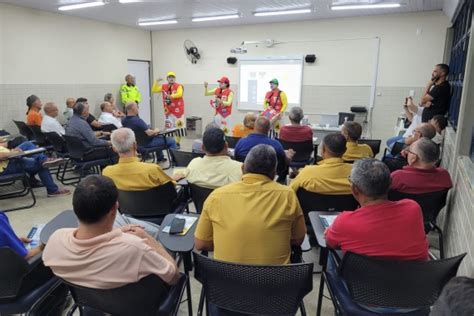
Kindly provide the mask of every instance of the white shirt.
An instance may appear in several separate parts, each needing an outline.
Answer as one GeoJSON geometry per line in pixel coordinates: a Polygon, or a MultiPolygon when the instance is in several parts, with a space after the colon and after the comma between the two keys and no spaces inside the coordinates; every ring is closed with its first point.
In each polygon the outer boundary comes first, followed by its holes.
{"type": "Polygon", "coordinates": [[[112,124],[116,126],[117,128],[121,128],[122,127],[122,123],[120,119],[115,117],[112,113],[104,112],[102,112],[98,120],[99,122],[100,123],[105,125],[106,124],[112,124]]]}
{"type": "Polygon", "coordinates": [[[47,115],[44,115],[41,125],[41,131],[45,133],[51,132],[55,132],[60,135],[64,135],[65,134],[65,130],[61,125],[56,118],[51,117],[47,115]]]}
{"type": "Polygon", "coordinates": [[[433,137],[432,141],[438,145],[439,145],[443,142],[444,136],[441,134],[437,132],[435,136],[433,137]]]}
{"type": "Polygon", "coordinates": [[[422,113],[424,109],[423,107],[418,106],[418,108],[417,113],[413,116],[412,121],[410,125],[404,134],[403,137],[406,138],[412,135],[413,131],[416,127],[422,123],[422,113]]]}

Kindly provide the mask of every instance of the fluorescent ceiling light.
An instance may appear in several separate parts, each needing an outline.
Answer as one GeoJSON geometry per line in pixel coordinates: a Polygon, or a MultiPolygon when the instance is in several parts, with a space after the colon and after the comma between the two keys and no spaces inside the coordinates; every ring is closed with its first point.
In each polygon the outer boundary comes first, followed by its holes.
{"type": "Polygon", "coordinates": [[[157,20],[153,21],[149,20],[151,21],[139,21],[138,24],[140,26],[146,26],[161,25],[172,24],[176,24],[179,22],[176,20],[157,20]]]}
{"type": "Polygon", "coordinates": [[[142,1],[140,0],[119,0],[119,3],[125,4],[128,3],[137,3],[142,1]]]}
{"type": "Polygon", "coordinates": [[[231,19],[235,19],[240,17],[240,15],[238,14],[230,14],[230,15],[212,16],[204,17],[192,18],[192,22],[201,22],[218,20],[231,19]]]}
{"type": "Polygon", "coordinates": [[[257,12],[253,12],[254,16],[272,16],[283,15],[298,14],[311,13],[312,10],[310,9],[296,9],[292,10],[285,10],[275,11],[257,12]]]}
{"type": "Polygon", "coordinates": [[[392,8],[396,8],[401,7],[401,3],[375,3],[373,4],[365,4],[345,5],[341,5],[331,6],[331,10],[346,10],[365,9],[373,9],[392,8]]]}
{"type": "Polygon", "coordinates": [[[62,11],[66,11],[71,10],[80,9],[92,7],[101,6],[105,5],[106,4],[102,1],[97,1],[95,2],[79,3],[77,4],[67,5],[59,7],[58,10],[62,11]]]}

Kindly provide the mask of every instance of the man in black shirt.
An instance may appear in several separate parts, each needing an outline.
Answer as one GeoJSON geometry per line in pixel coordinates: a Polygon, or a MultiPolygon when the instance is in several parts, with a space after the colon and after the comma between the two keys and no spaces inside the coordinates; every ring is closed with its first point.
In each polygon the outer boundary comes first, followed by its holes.
{"type": "Polygon", "coordinates": [[[449,73],[449,66],[445,64],[439,64],[434,67],[431,80],[428,83],[421,101],[423,109],[422,118],[422,122],[427,122],[436,115],[445,115],[449,107],[451,96],[451,90],[449,82],[446,80],[449,73]]]}

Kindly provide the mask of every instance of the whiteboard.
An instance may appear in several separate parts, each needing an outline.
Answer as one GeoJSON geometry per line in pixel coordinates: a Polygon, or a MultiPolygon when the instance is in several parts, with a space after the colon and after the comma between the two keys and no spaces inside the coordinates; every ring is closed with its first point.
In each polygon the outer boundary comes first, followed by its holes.
{"type": "Polygon", "coordinates": [[[279,80],[279,89],[285,92],[288,98],[288,108],[301,105],[301,93],[303,73],[303,55],[293,55],[291,56],[268,56],[264,57],[260,56],[254,57],[246,56],[239,59],[239,87],[238,106],[239,110],[263,111],[263,106],[265,94],[270,90],[269,81],[275,78],[279,80]]]}

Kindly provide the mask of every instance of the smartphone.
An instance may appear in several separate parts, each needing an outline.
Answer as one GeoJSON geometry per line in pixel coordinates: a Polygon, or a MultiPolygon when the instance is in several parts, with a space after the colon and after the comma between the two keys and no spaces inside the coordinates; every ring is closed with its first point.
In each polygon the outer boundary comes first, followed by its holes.
{"type": "Polygon", "coordinates": [[[170,225],[170,229],[169,233],[172,234],[178,234],[183,232],[185,224],[185,219],[175,217],[172,221],[170,225]]]}

